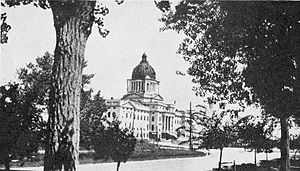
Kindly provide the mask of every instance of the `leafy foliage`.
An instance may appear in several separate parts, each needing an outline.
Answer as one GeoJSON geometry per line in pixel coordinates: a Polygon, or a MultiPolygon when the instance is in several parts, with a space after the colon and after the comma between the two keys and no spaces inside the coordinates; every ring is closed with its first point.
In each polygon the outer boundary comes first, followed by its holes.
{"type": "Polygon", "coordinates": [[[164,14],[161,21],[165,23],[163,30],[170,29],[183,33],[187,36],[180,45],[178,51],[191,65],[187,72],[194,77],[192,81],[198,85],[195,89],[198,95],[205,96],[212,94],[215,101],[222,101],[226,100],[230,103],[235,103],[240,102],[248,104],[258,103],[269,113],[276,117],[281,119],[282,144],[281,153],[283,170],[289,168],[289,144],[287,119],[292,115],[299,117],[300,113],[300,45],[300,10],[298,2],[252,1],[190,1],[184,0],[175,6],[175,11],[165,2],[157,3],[157,7],[161,9],[164,14]]]}
{"type": "MultiPolygon", "coordinates": [[[[80,129],[80,138],[81,146],[85,148],[89,149],[91,145],[91,137],[93,136],[94,132],[101,128],[103,120],[102,115],[107,109],[105,104],[105,100],[100,96],[100,91],[92,97],[93,90],[87,86],[90,82],[94,75],[95,74],[83,74],[82,79],[81,99],[80,104],[81,113],[80,122],[81,120],[80,129]]],[[[51,83],[51,76],[53,64],[53,56],[48,51],[42,57],[38,57],[35,63],[28,63],[26,67],[18,69],[18,77],[27,90],[33,92],[36,96],[36,104],[47,114],[48,103],[49,99],[49,94],[51,83]]],[[[87,61],[83,66],[83,67],[87,67],[87,61]]],[[[45,134],[45,129],[43,131],[45,134]]]]}
{"type": "Polygon", "coordinates": [[[194,77],[193,82],[199,85],[195,89],[199,95],[203,96],[212,93],[217,101],[224,100],[234,103],[238,100],[244,100],[248,105],[258,101],[266,108],[268,112],[278,117],[281,114],[287,115],[299,113],[300,100],[299,75],[299,51],[300,23],[299,8],[296,7],[297,2],[232,2],[202,1],[182,1],[176,6],[174,11],[165,4],[158,4],[159,8],[163,9],[164,15],[161,21],[166,24],[163,30],[170,29],[183,33],[187,36],[180,45],[178,51],[191,65],[187,72],[194,77]]]}
{"type": "Polygon", "coordinates": [[[235,127],[235,123],[231,118],[227,118],[224,112],[219,113],[218,115],[215,111],[212,115],[213,116],[204,115],[201,119],[201,124],[203,127],[200,139],[202,140],[201,146],[198,148],[215,149],[222,149],[231,145],[237,138],[237,133],[235,127]]]}
{"type": "Polygon", "coordinates": [[[40,147],[42,136],[41,131],[45,125],[40,115],[41,111],[36,105],[37,101],[36,99],[37,95],[33,92],[27,90],[23,88],[17,84],[10,84],[0,87],[0,149],[0,161],[5,163],[6,167],[9,168],[9,163],[12,158],[16,158],[21,159],[25,157],[29,158],[33,152],[37,152],[39,145],[40,147]]]}
{"type": "Polygon", "coordinates": [[[214,149],[220,149],[219,169],[221,169],[222,157],[223,152],[223,148],[226,147],[230,146],[232,143],[236,141],[237,137],[236,124],[233,117],[228,117],[224,111],[218,113],[215,111],[210,115],[207,114],[207,113],[200,118],[200,124],[202,128],[201,134],[199,138],[202,141],[199,147],[199,148],[214,149]]]}
{"type": "Polygon", "coordinates": [[[48,103],[49,97],[49,93],[51,82],[51,75],[53,63],[53,55],[52,55],[48,52],[46,52],[42,57],[38,57],[35,62],[37,62],[35,64],[30,62],[30,63],[26,65],[26,67],[18,69],[18,79],[20,79],[23,85],[25,85],[26,89],[30,89],[31,91],[35,91],[35,92],[37,96],[37,103],[40,105],[47,105],[48,103]]]}
{"type": "Polygon", "coordinates": [[[119,170],[120,163],[123,162],[125,163],[128,159],[131,154],[133,153],[136,142],[136,138],[134,137],[133,132],[130,132],[127,128],[123,129],[123,130],[119,128],[119,122],[115,121],[102,131],[97,132],[94,136],[93,141],[93,150],[94,148],[96,154],[95,157],[97,159],[111,159],[118,163],[117,170],[119,170]]]}
{"type": "Polygon", "coordinates": [[[274,129],[273,123],[274,121],[274,117],[273,120],[272,120],[264,118],[260,119],[256,118],[252,115],[248,115],[240,119],[237,124],[238,132],[239,143],[245,148],[247,149],[254,150],[255,156],[255,165],[256,163],[256,153],[265,152],[267,156],[267,153],[271,153],[273,148],[276,147],[277,142],[273,139],[272,133],[274,129]]]}
{"type": "Polygon", "coordinates": [[[107,111],[107,107],[105,101],[100,95],[100,90],[92,99],[88,99],[84,108],[82,108],[81,112],[80,123],[81,121],[80,130],[80,139],[81,147],[88,149],[90,149],[92,145],[93,138],[95,135],[104,131],[104,123],[106,119],[102,117],[102,114],[107,111]]]}

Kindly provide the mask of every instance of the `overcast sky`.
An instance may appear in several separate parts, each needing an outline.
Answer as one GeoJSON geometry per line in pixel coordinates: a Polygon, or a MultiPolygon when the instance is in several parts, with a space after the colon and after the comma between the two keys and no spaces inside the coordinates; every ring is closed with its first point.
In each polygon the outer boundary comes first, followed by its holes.
{"type": "MultiPolygon", "coordinates": [[[[95,75],[90,86],[96,90],[101,90],[102,94],[105,98],[121,98],[126,92],[126,80],[130,79],[133,68],[141,61],[141,57],[144,52],[147,54],[149,63],[155,69],[157,78],[160,82],[160,93],[167,102],[174,103],[176,100],[176,106],[181,109],[188,109],[189,101],[192,101],[194,105],[202,103],[202,99],[196,97],[192,89],[191,77],[175,75],[176,70],[185,71],[188,67],[188,63],[184,61],[182,57],[176,53],[177,49],[182,37],[173,31],[160,32],[159,29],[164,25],[158,21],[162,13],[156,8],[153,1],[131,1],[127,0],[121,6],[114,3],[107,4],[111,12],[104,18],[106,28],[110,30],[110,33],[105,39],[100,36],[96,27],[94,27],[87,44],[85,57],[88,62],[88,66],[84,73],[94,73],[95,75]]],[[[9,81],[16,81],[16,70],[28,63],[34,61],[36,57],[41,56],[47,51],[53,53],[55,45],[55,34],[54,30],[51,9],[44,10],[30,6],[21,7],[6,9],[1,9],[7,12],[7,21],[12,27],[9,33],[9,39],[8,44],[1,45],[1,69],[0,80],[1,85],[9,81]]]]}

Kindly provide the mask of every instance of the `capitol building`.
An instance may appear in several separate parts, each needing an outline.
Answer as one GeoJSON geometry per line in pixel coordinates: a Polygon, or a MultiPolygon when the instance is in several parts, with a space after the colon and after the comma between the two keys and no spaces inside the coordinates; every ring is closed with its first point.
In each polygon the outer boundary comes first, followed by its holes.
{"type": "MultiPolygon", "coordinates": [[[[141,139],[168,139],[172,137],[177,137],[178,133],[176,129],[187,124],[186,120],[188,116],[185,111],[176,109],[174,105],[165,102],[159,91],[160,82],[156,78],[156,72],[147,60],[146,54],[144,53],[140,62],[133,70],[131,77],[131,79],[127,79],[127,93],[120,99],[111,98],[106,100],[108,110],[104,114],[109,121],[116,120],[120,121],[120,128],[127,128],[133,131],[136,138],[141,139]]],[[[181,130],[180,134],[185,135],[185,131],[181,130]]]]}

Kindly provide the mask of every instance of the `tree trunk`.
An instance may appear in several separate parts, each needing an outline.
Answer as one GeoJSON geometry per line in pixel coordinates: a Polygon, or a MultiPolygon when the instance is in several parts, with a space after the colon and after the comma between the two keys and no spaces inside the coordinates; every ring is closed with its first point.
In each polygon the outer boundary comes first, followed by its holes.
{"type": "Polygon", "coordinates": [[[269,153],[265,152],[266,156],[266,160],[268,161],[268,154],[269,153]]]}
{"type": "Polygon", "coordinates": [[[281,153],[281,171],[289,171],[290,169],[290,162],[289,153],[290,147],[289,134],[288,117],[283,117],[280,119],[281,129],[281,149],[280,147],[281,153]]]}
{"type": "Polygon", "coordinates": [[[189,148],[191,152],[193,150],[192,137],[192,115],[191,111],[192,113],[191,103],[190,101],[190,110],[189,125],[189,148]]]}
{"type": "Polygon", "coordinates": [[[117,162],[117,171],[119,171],[120,165],[121,162],[117,162]]]}
{"type": "Polygon", "coordinates": [[[258,150],[254,149],[254,163],[256,167],[257,165],[257,151],[258,150]]]}
{"type": "Polygon", "coordinates": [[[53,15],[54,25],[56,32],[56,45],[54,53],[54,63],[52,73],[52,83],[50,91],[49,110],[49,116],[47,130],[47,139],[45,156],[44,161],[44,171],[61,170],[66,170],[71,171],[76,169],[79,162],[79,132],[80,98],[82,75],[82,70],[84,59],[85,46],[88,38],[91,32],[91,28],[94,20],[93,15],[93,10],[96,2],[91,1],[58,1],[54,0],[49,2],[53,15]]]}
{"type": "Polygon", "coordinates": [[[8,170],[6,171],[10,170],[10,163],[11,159],[10,159],[9,155],[5,155],[4,163],[5,167],[5,170],[8,170]]]}
{"type": "Polygon", "coordinates": [[[220,152],[219,161],[219,166],[218,167],[219,171],[221,171],[222,159],[223,148],[220,148],[220,152]]]}

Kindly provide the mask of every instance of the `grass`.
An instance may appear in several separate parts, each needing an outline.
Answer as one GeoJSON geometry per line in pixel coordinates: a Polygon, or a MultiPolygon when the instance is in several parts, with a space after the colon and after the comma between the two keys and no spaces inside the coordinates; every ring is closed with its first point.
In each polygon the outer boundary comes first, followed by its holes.
{"type": "MultiPolygon", "coordinates": [[[[164,159],[173,158],[194,157],[198,157],[205,156],[205,153],[196,151],[191,151],[184,149],[170,149],[160,148],[155,145],[150,143],[146,141],[138,141],[135,147],[135,150],[128,160],[129,161],[142,161],[147,160],[164,159]]],[[[43,159],[44,155],[42,154],[37,154],[32,157],[34,158],[21,161],[11,162],[11,166],[14,167],[34,167],[43,166],[43,159]]],[[[94,153],[92,152],[88,152],[86,153],[81,153],[79,157],[80,164],[97,163],[110,162],[114,162],[111,160],[106,161],[102,160],[94,160],[94,153]]],[[[0,168],[5,166],[1,165],[0,164],[0,168]]]]}

